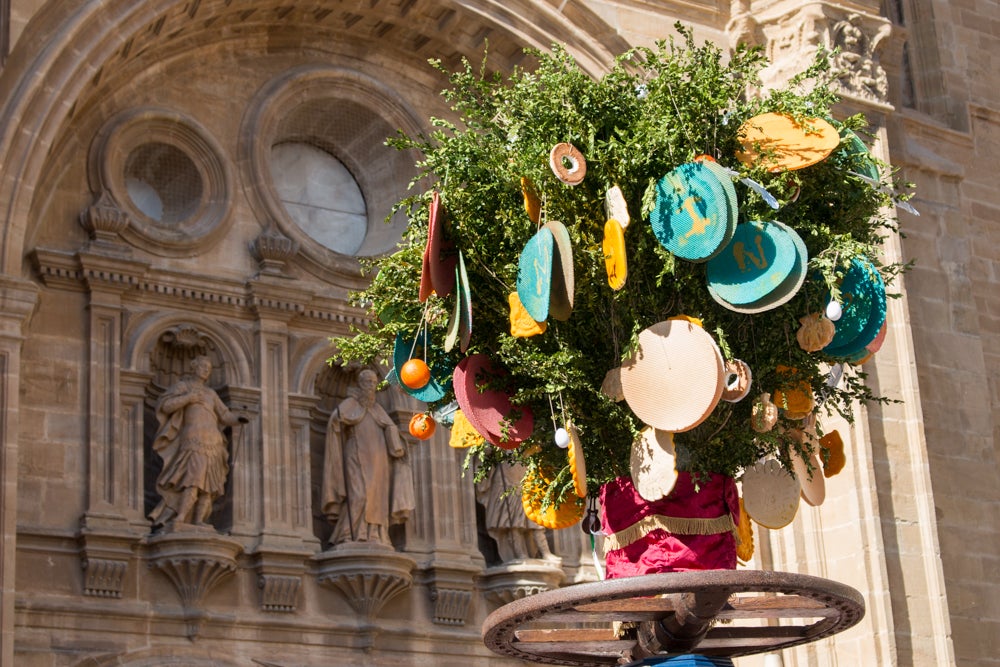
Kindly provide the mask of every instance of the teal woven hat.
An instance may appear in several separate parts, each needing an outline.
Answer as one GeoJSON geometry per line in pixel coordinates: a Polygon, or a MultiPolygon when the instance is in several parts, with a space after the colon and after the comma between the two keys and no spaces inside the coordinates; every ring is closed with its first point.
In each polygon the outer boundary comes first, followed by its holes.
{"type": "Polygon", "coordinates": [[[431,403],[441,400],[444,396],[451,380],[451,369],[442,369],[437,365],[431,366],[431,379],[426,385],[418,389],[410,388],[398,380],[398,370],[408,361],[412,358],[424,358],[424,351],[429,342],[426,332],[422,332],[417,339],[406,339],[397,334],[394,342],[393,359],[394,366],[389,375],[389,379],[399,385],[405,392],[421,401],[431,403]],[[438,378],[445,378],[443,384],[438,378]]]}
{"type": "Polygon", "coordinates": [[[883,279],[877,269],[867,258],[859,256],[852,259],[850,266],[842,278],[840,287],[841,295],[842,314],[840,319],[836,321],[834,338],[822,351],[829,356],[843,358],[855,358],[877,337],[886,317],[886,293],[883,279]]]}
{"type": "Polygon", "coordinates": [[[739,225],[733,239],[720,255],[709,262],[706,268],[709,293],[716,302],[733,311],[750,314],[760,313],[781,306],[792,298],[804,283],[808,259],[806,247],[800,236],[790,227],[778,221],[754,221],[739,225]]]}
{"type": "Polygon", "coordinates": [[[568,320],[573,310],[575,285],[575,277],[573,263],[571,238],[567,229],[562,223],[555,221],[549,221],[544,225],[552,234],[555,242],[549,311],[553,318],[562,321],[568,320]]]}
{"type": "Polygon", "coordinates": [[[842,138],[841,145],[844,156],[847,160],[849,169],[873,181],[879,181],[881,176],[878,167],[875,163],[868,148],[864,142],[856,133],[844,127],[839,133],[842,138]]]}
{"type": "Polygon", "coordinates": [[[732,190],[731,180],[716,166],[706,162],[692,162],[681,165],[661,178],[656,185],[656,204],[650,215],[650,220],[654,233],[661,244],[676,256],[694,262],[704,262],[715,256],[726,244],[732,235],[736,217],[736,208],[730,204],[735,201],[735,190],[728,194],[727,187],[732,190]]]}
{"type": "Polygon", "coordinates": [[[527,243],[520,256],[517,283],[517,292],[521,302],[531,317],[537,322],[544,322],[548,317],[550,306],[554,250],[555,240],[551,230],[543,226],[527,243]]]}

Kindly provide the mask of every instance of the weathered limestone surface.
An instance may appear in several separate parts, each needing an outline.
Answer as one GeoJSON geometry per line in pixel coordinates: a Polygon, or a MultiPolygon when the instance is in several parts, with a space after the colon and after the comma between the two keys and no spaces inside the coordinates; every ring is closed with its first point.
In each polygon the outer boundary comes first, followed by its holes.
{"type": "MultiPolygon", "coordinates": [[[[0,531],[0,664],[32,667],[123,665],[502,665],[479,641],[480,622],[496,604],[549,587],[593,579],[590,556],[576,527],[553,536],[555,559],[498,560],[476,518],[476,496],[443,432],[427,443],[408,442],[416,505],[407,522],[389,530],[392,547],[328,550],[332,527],[320,511],[324,444],[331,411],[347,396],[352,370],[326,367],[330,342],[363,320],[345,298],[362,280],[354,259],[331,252],[296,225],[271,188],[268,156],[275,143],[305,141],[331,152],[349,169],[366,196],[369,248],[389,239],[381,219],[412,177],[412,160],[381,145],[388,132],[426,130],[426,117],[446,113],[438,93],[445,83],[424,61],[480,57],[486,44],[500,69],[522,62],[521,47],[564,42],[590,72],[598,73],[624,48],[670,36],[675,19],[694,25],[695,36],[730,46],[742,41],[762,46],[775,63],[766,76],[776,81],[796,71],[818,46],[838,47],[845,114],[863,110],[872,122],[873,150],[916,184],[918,216],[898,211],[905,237],[886,239],[887,258],[917,261],[890,306],[888,342],[866,370],[881,393],[903,403],[859,408],[854,425],[838,424],[848,444],[848,467],[829,482],[826,505],[802,510],[792,529],[758,536],[757,566],[819,574],[862,590],[869,612],[860,626],[817,645],[784,652],[783,665],[1000,665],[1000,379],[1000,193],[994,184],[1000,135],[1000,8],[996,1],[606,0],[424,1],[128,0],[12,0],[0,23],[10,46],[0,74],[0,531]],[[215,369],[207,384],[249,422],[228,432],[232,469],[207,527],[177,540],[152,534],[147,514],[156,503],[155,404],[191,354],[209,355],[215,369]],[[151,175],[131,161],[150,142],[173,146],[183,155],[151,175]],[[162,194],[159,220],[135,187],[142,181],[162,194]]],[[[398,394],[378,399],[402,431],[416,403],[398,394]]]]}

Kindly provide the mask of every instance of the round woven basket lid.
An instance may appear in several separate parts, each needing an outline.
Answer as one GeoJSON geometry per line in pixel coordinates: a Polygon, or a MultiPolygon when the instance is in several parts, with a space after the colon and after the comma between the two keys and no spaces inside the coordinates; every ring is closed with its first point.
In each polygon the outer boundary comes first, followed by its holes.
{"type": "Polygon", "coordinates": [[[836,357],[852,357],[860,352],[876,338],[886,318],[886,296],[884,282],[880,274],[871,262],[865,258],[860,256],[852,259],[851,265],[841,281],[842,316],[836,321],[834,339],[822,350],[826,354],[836,357]]]}
{"type": "Polygon", "coordinates": [[[756,523],[771,529],[780,529],[792,522],[798,510],[801,488],[799,481],[782,468],[779,462],[773,458],[768,458],[753,465],[743,473],[742,486],[745,510],[756,523]]]}
{"type": "Polygon", "coordinates": [[[844,155],[851,160],[851,170],[876,182],[880,180],[881,175],[878,167],[875,163],[868,148],[862,139],[852,130],[845,128],[840,131],[844,155]]]}
{"type": "Polygon", "coordinates": [[[658,501],[669,494],[673,489],[677,479],[676,458],[672,433],[646,426],[632,444],[630,456],[630,472],[633,483],[640,496],[650,502],[658,501]]]}
{"type": "Polygon", "coordinates": [[[571,241],[568,229],[559,221],[549,221],[543,226],[552,233],[554,241],[554,253],[549,312],[554,319],[562,321],[568,320],[572,312],[574,303],[575,279],[571,241]]]}
{"type": "Polygon", "coordinates": [[[650,220],[654,233],[661,244],[678,257],[695,262],[704,262],[718,253],[731,235],[733,216],[724,183],[705,162],[691,162],[679,166],[660,179],[656,186],[656,204],[650,215],[650,220]]]}
{"type": "Polygon", "coordinates": [[[657,323],[639,333],[636,354],[622,366],[621,379],[625,400],[638,418],[647,425],[669,432],[682,432],[692,429],[705,420],[718,403],[724,387],[724,365],[721,353],[714,339],[702,328],[685,320],[668,320],[657,323]]]}
{"type": "Polygon", "coordinates": [[[718,179],[723,189],[728,207],[729,211],[728,230],[728,236],[727,240],[722,243],[723,247],[728,244],[728,240],[735,231],[738,220],[738,201],[736,191],[731,176],[724,167],[712,160],[699,161],[712,172],[718,179]]]}
{"type": "Polygon", "coordinates": [[[707,262],[706,277],[709,285],[719,297],[731,304],[741,306],[759,301],[767,296],[783,283],[793,270],[797,254],[796,248],[787,227],[764,221],[751,221],[737,226],[734,236],[723,252],[707,262]]]}
{"type": "Polygon", "coordinates": [[[738,138],[744,150],[736,155],[740,161],[748,165],[762,164],[771,172],[802,169],[822,161],[840,145],[840,134],[828,121],[817,118],[808,118],[801,124],[790,116],[778,113],[765,113],[748,119],[739,129],[738,138]]]}
{"type": "Polygon", "coordinates": [[[794,251],[791,270],[785,278],[760,299],[744,304],[735,304],[731,303],[718,294],[711,281],[708,285],[708,290],[713,299],[721,305],[733,311],[748,314],[755,314],[767,311],[783,305],[793,298],[804,283],[807,271],[808,257],[807,250],[804,242],[794,229],[778,221],[769,221],[767,225],[783,229],[785,237],[791,240],[794,251]]]}
{"type": "Polygon", "coordinates": [[[530,436],[534,425],[533,414],[528,406],[513,406],[510,401],[510,393],[496,387],[488,388],[491,383],[506,376],[506,371],[491,361],[486,355],[478,354],[467,357],[455,369],[455,392],[460,408],[478,432],[493,444],[508,449],[514,448],[530,436]]]}
{"type": "Polygon", "coordinates": [[[541,227],[527,243],[520,256],[517,283],[517,291],[522,303],[532,318],[539,322],[543,322],[548,318],[551,296],[551,289],[555,240],[552,231],[546,227],[541,227]]]}
{"type": "Polygon", "coordinates": [[[399,335],[395,337],[393,356],[393,378],[405,392],[421,401],[431,403],[441,400],[444,396],[448,388],[447,379],[442,383],[439,378],[448,378],[449,371],[443,369],[438,365],[431,366],[431,377],[428,383],[419,389],[413,389],[398,381],[398,370],[408,361],[412,358],[423,359],[427,340],[426,332],[417,339],[416,345],[414,339],[406,339],[399,335]]]}
{"type": "Polygon", "coordinates": [[[452,291],[455,285],[457,261],[457,253],[453,243],[445,239],[445,211],[438,192],[434,190],[429,213],[429,225],[427,249],[427,257],[433,291],[440,297],[447,297],[452,291]]]}
{"type": "Polygon", "coordinates": [[[815,451],[809,457],[813,469],[811,477],[806,462],[798,452],[793,449],[791,456],[794,471],[801,488],[801,497],[808,504],[812,506],[819,506],[824,502],[826,493],[825,486],[825,479],[822,466],[815,451]]]}

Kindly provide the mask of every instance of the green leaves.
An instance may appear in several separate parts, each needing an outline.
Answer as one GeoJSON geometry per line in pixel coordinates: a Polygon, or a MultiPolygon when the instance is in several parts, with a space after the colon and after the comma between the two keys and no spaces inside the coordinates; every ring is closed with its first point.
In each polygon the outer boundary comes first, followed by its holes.
{"type": "MultiPolygon", "coordinates": [[[[742,358],[752,367],[755,385],[750,398],[735,404],[721,403],[701,426],[675,437],[682,466],[694,472],[735,474],[767,452],[777,452],[786,461],[788,444],[778,432],[762,435],[749,428],[751,397],[780,387],[779,365],[797,368],[816,393],[828,393],[827,407],[849,414],[853,400],[876,400],[857,374],[849,373],[840,388],[826,390],[826,358],[800,350],[794,338],[800,316],[822,309],[830,292],[837,295],[837,276],[857,253],[875,260],[881,234],[893,231],[893,222],[882,214],[892,197],[853,175],[863,157],[840,149],[823,162],[800,171],[775,174],[737,162],[740,124],[763,111],[781,111],[799,118],[830,118],[837,98],[828,81],[828,62],[823,54],[787,87],[757,98],[758,75],[766,63],[760,51],[742,47],[727,55],[711,44],[696,45],[689,30],[678,25],[681,39],[629,51],[598,81],[587,75],[562,46],[531,54],[532,66],[503,75],[466,63],[449,77],[444,96],[454,113],[447,119],[431,119],[431,137],[394,136],[387,143],[400,149],[419,151],[417,193],[400,203],[411,224],[398,251],[368,265],[379,270],[370,288],[354,296],[356,303],[369,305],[375,318],[369,330],[339,342],[339,360],[388,359],[395,334],[414,335],[426,310],[417,300],[423,247],[427,236],[427,183],[438,190],[448,214],[448,233],[465,255],[472,297],[474,329],[469,353],[483,352],[506,367],[517,388],[512,403],[533,409],[536,427],[530,443],[510,453],[487,446],[474,452],[485,468],[509,457],[556,469],[556,498],[566,492],[565,452],[552,445],[554,430],[570,418],[580,430],[592,488],[628,470],[630,445],[642,427],[624,402],[615,403],[599,391],[606,374],[632,352],[639,331],[668,317],[684,314],[702,319],[728,358],[742,358]],[[808,247],[810,275],[800,293],[782,307],[753,316],[726,310],[706,291],[705,266],[676,259],[655,239],[647,218],[656,197],[654,183],[667,172],[703,153],[764,185],[783,205],[776,213],[751,188],[736,182],[740,221],[777,219],[795,229],[808,247]],[[525,212],[520,178],[529,178],[543,203],[543,219],[564,222],[571,236],[576,287],[574,312],[567,322],[550,321],[545,334],[525,339],[510,336],[507,297],[516,288],[518,257],[536,228],[525,212]],[[629,278],[623,290],[613,291],[607,286],[602,245],[606,188],[616,184],[623,188],[632,221],[626,232],[629,278]],[[587,157],[587,177],[579,186],[567,187],[554,176],[547,161],[553,144],[571,142],[587,157]]],[[[427,325],[432,341],[443,341],[453,301],[432,295],[427,304],[427,325]]],[[[436,358],[454,365],[465,355],[435,351],[436,358]]],[[[841,122],[844,127],[860,131],[865,120],[857,115],[841,122]]],[[[881,267],[887,279],[901,267],[881,267]]]]}

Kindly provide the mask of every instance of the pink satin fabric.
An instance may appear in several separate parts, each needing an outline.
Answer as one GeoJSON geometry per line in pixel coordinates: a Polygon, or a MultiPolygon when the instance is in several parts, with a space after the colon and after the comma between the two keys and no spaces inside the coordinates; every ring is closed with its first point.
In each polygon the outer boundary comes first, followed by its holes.
{"type": "MultiPolygon", "coordinates": [[[[710,479],[702,478],[696,493],[690,473],[680,472],[672,493],[656,502],[648,502],[638,494],[629,476],[623,476],[603,486],[600,493],[602,529],[608,534],[625,529],[647,516],[658,514],[670,517],[699,518],[714,518],[729,512],[735,525],[739,519],[738,493],[733,478],[713,473],[710,479]]],[[[608,552],[606,556],[606,577],[610,579],[656,573],[717,569],[736,569],[736,541],[732,531],[710,535],[682,535],[656,529],[641,539],[620,549],[608,552]]]]}

